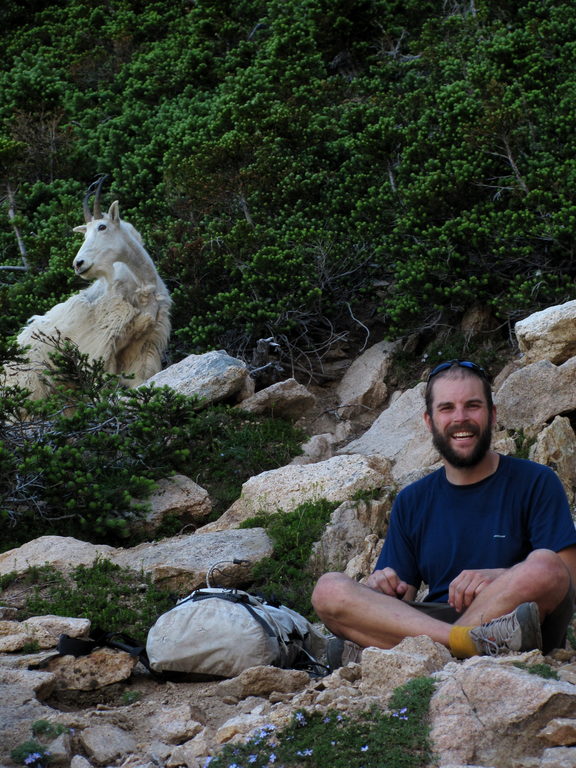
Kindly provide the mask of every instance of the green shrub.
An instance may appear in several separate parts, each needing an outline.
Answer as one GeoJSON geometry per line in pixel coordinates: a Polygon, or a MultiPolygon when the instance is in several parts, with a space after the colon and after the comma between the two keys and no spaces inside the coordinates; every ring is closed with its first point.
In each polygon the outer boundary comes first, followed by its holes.
{"type": "Polygon", "coordinates": [[[312,616],[310,597],[316,576],[307,566],[314,542],[318,540],[338,503],[321,499],[317,501],[304,502],[290,512],[280,512],[269,514],[262,513],[243,522],[240,528],[264,527],[273,542],[273,553],[271,557],[265,558],[255,565],[252,571],[254,581],[252,588],[270,599],[276,599],[308,617],[312,616]]]}
{"type": "Polygon", "coordinates": [[[8,549],[43,534],[72,535],[88,541],[116,544],[133,535],[132,526],[147,508],[146,499],[159,479],[179,471],[192,477],[213,494],[215,515],[239,495],[241,484],[251,475],[286,463],[299,452],[303,435],[286,421],[248,414],[228,407],[203,408],[197,399],[182,395],[167,387],[141,387],[128,390],[120,385],[119,377],[105,373],[101,361],[91,362],[72,343],[56,341],[49,375],[56,386],[55,393],[41,401],[29,401],[21,390],[4,388],[0,408],[0,517],[3,521],[0,549],[8,549]]]}
{"type": "Polygon", "coordinates": [[[576,25],[569,0],[464,3],[301,0],[243,0],[234,4],[120,0],[112,15],[76,1],[3,12],[3,58],[0,67],[0,159],[3,177],[15,194],[15,220],[7,218],[8,195],[0,206],[0,260],[3,265],[23,266],[13,224],[17,225],[28,251],[29,270],[2,272],[0,329],[3,337],[80,286],[69,265],[79,240],[69,232],[79,221],[81,191],[103,169],[113,181],[107,196],[120,199],[123,214],[139,228],[174,297],[172,349],[175,356],[222,347],[248,359],[257,338],[275,336],[284,370],[315,369],[332,341],[363,339],[369,325],[378,337],[457,324],[471,304],[488,306],[500,323],[500,338],[506,340],[514,320],[544,306],[573,298],[574,158],[574,67],[570,52],[576,25]]]}
{"type": "MultiPolygon", "coordinates": [[[[144,643],[148,631],[159,615],[173,606],[173,600],[168,593],[153,584],[150,576],[123,568],[105,559],[100,559],[90,566],[78,566],[68,575],[64,575],[49,565],[33,575],[34,587],[20,613],[21,618],[50,614],[89,619],[93,628],[97,627],[107,632],[123,632],[144,643]]],[[[24,574],[23,581],[30,578],[30,574],[24,574]]]]}

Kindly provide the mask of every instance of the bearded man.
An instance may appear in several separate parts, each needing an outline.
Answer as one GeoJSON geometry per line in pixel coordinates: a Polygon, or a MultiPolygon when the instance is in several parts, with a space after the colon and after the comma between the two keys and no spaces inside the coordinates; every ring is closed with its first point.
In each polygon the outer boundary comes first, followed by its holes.
{"type": "Polygon", "coordinates": [[[389,528],[375,571],[361,584],[340,573],[328,573],[320,578],[311,597],[315,610],[334,635],[328,642],[328,664],[332,669],[358,659],[364,646],[391,648],[407,636],[426,635],[447,647],[456,658],[539,649],[546,653],[565,644],[566,630],[574,612],[574,584],[576,580],[576,531],[563,487],[553,470],[537,463],[498,454],[489,446],[496,414],[488,375],[480,366],[468,361],[450,360],[435,367],[428,376],[424,419],[443,461],[443,467],[402,490],[394,501],[389,528]],[[421,582],[429,587],[425,602],[414,602],[421,582]]]}

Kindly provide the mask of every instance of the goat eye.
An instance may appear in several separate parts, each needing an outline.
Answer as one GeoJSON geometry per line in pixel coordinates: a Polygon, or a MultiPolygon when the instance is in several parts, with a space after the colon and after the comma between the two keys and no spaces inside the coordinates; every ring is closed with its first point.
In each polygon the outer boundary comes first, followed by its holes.
{"type": "Polygon", "coordinates": [[[104,224],[100,224],[97,229],[100,231],[106,230],[106,225],[104,224]]]}

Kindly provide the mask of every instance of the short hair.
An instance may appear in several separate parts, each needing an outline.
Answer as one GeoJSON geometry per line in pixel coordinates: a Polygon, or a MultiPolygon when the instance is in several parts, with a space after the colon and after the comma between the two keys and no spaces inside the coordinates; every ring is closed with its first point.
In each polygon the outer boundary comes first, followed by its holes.
{"type": "Polygon", "coordinates": [[[426,386],[425,395],[426,412],[431,416],[433,404],[433,388],[434,382],[442,378],[464,378],[477,377],[482,383],[485,397],[490,412],[493,407],[493,398],[491,384],[488,374],[479,366],[473,363],[465,364],[460,361],[454,360],[438,366],[432,370],[428,377],[426,386]]]}

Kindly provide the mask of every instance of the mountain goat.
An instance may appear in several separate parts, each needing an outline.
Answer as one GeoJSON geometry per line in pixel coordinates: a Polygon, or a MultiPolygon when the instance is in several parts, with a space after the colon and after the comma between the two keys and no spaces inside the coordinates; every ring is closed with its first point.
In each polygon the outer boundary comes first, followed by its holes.
{"type": "Polygon", "coordinates": [[[6,365],[6,384],[18,384],[30,390],[34,398],[44,397],[50,389],[43,376],[50,349],[49,340],[58,337],[71,340],[83,354],[94,360],[101,358],[107,372],[129,376],[124,382],[129,386],[137,386],[159,371],[170,334],[170,296],[142,242],[141,237],[134,227],[120,218],[118,201],[113,202],[107,213],[101,213],[99,198],[102,178],[96,188],[93,216],[89,208],[90,189],[84,200],[85,223],[72,231],[84,233],[84,240],[72,263],[77,275],[90,282],[90,286],[53,307],[44,315],[32,317],[17,337],[19,347],[29,347],[27,355],[30,364],[6,365]]]}

